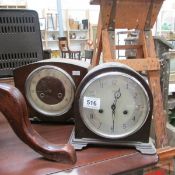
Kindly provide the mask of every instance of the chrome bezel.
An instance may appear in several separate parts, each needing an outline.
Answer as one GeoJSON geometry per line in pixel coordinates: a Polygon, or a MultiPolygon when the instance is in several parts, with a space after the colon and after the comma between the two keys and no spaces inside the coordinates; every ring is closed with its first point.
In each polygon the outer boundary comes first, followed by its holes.
{"type": "Polygon", "coordinates": [[[75,92],[75,84],[72,78],[67,72],[62,69],[55,66],[45,65],[46,66],[42,66],[32,71],[27,78],[25,84],[25,91],[26,97],[30,105],[38,112],[44,115],[49,116],[59,116],[64,114],[69,111],[72,106],[74,98],[75,92]],[[73,92],[72,97],[70,102],[69,100],[69,102],[64,109],[60,111],[59,109],[56,111],[51,112],[45,109],[41,108],[38,106],[37,105],[34,101],[31,96],[30,87],[32,79],[36,76],[37,76],[37,74],[41,71],[46,69],[48,69],[53,70],[53,69],[62,73],[63,73],[70,82],[71,85],[73,89],[73,92]]]}
{"type": "MultiPolygon", "coordinates": [[[[122,72],[107,72],[96,76],[93,78],[88,82],[87,83],[82,90],[80,94],[79,105],[79,111],[82,119],[87,128],[91,131],[99,136],[106,138],[115,139],[119,138],[123,138],[131,135],[138,131],[144,124],[146,121],[148,117],[150,110],[150,102],[148,94],[146,90],[139,80],[136,78],[126,73],[122,72]],[[83,105],[83,102],[84,94],[87,88],[94,82],[100,78],[107,76],[111,76],[112,75],[119,76],[123,76],[127,78],[132,80],[140,86],[143,91],[144,94],[146,99],[147,111],[145,114],[144,120],[143,120],[137,128],[134,128],[130,131],[123,134],[118,134],[114,135],[106,134],[101,131],[98,130],[94,127],[88,125],[85,118],[86,116],[83,115],[83,111],[84,109],[82,103],[83,105]]],[[[104,94],[105,96],[105,91],[104,94]]],[[[91,110],[93,110],[92,108],[91,110]]]]}

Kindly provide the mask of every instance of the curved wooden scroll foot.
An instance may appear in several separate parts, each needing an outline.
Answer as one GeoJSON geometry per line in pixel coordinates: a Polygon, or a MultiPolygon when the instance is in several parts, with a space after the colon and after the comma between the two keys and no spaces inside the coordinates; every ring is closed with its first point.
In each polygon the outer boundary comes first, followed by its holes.
{"type": "Polygon", "coordinates": [[[32,127],[28,117],[28,113],[26,104],[24,98],[18,89],[10,85],[6,84],[0,83],[0,110],[4,115],[8,121],[14,131],[19,138],[25,143],[37,152],[44,156],[47,159],[65,163],[75,163],[76,161],[76,156],[74,148],[70,145],[68,144],[64,145],[60,145],[52,144],[48,142],[37,133],[32,127]]]}

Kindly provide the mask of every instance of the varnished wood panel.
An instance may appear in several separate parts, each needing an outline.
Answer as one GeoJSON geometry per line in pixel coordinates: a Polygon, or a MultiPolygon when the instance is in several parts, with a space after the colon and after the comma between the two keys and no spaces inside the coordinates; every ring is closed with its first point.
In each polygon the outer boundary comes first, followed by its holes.
{"type": "MultiPolygon", "coordinates": [[[[81,151],[77,151],[77,161],[75,165],[65,164],[49,161],[42,158],[39,154],[35,152],[22,142],[16,136],[1,113],[0,115],[0,170],[0,174],[5,175],[42,175],[58,173],[63,174],[63,170],[67,174],[75,173],[75,171],[77,175],[84,175],[85,171],[88,174],[99,174],[101,175],[116,174],[120,172],[124,173],[133,169],[138,169],[149,166],[155,164],[158,160],[157,155],[143,155],[133,149],[129,149],[97,147],[89,147],[81,151]]],[[[61,143],[65,143],[68,141],[73,125],[33,124],[34,129],[35,129],[44,137],[51,142],[58,144],[61,143]]]]}

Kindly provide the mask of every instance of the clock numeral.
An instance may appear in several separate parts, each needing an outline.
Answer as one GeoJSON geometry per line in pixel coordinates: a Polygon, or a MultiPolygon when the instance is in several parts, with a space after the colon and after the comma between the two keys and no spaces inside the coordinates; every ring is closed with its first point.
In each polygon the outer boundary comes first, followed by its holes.
{"type": "Polygon", "coordinates": [[[127,125],[125,124],[123,124],[123,129],[126,129],[127,127],[127,125]]]}
{"type": "Polygon", "coordinates": [[[136,105],[136,109],[139,110],[143,110],[144,108],[144,106],[140,105],[136,105]]]}
{"type": "Polygon", "coordinates": [[[130,88],[129,87],[128,82],[126,85],[126,89],[130,88]]]}
{"type": "Polygon", "coordinates": [[[136,92],[133,97],[136,99],[138,95],[137,92],[136,92]]]}
{"type": "Polygon", "coordinates": [[[136,121],[136,117],[134,116],[132,119],[132,121],[136,122],[134,121],[136,121]]]}
{"type": "Polygon", "coordinates": [[[92,114],[90,114],[90,119],[93,119],[94,117],[94,115],[92,114]]]}
{"type": "Polygon", "coordinates": [[[112,86],[117,86],[117,80],[113,80],[112,82],[112,86]]]}
{"type": "Polygon", "coordinates": [[[90,117],[90,121],[98,130],[100,128],[102,124],[94,115],[95,114],[90,113],[89,119],[90,117]]]}
{"type": "Polygon", "coordinates": [[[104,85],[102,81],[100,80],[99,79],[100,86],[102,89],[104,85]]]}

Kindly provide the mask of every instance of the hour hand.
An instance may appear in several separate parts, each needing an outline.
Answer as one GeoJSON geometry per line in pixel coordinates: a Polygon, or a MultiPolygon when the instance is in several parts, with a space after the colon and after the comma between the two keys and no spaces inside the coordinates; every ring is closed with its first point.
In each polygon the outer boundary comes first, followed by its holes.
{"type": "Polygon", "coordinates": [[[116,105],[113,103],[111,106],[112,112],[112,116],[116,117],[115,116],[115,113],[116,105]]]}
{"type": "Polygon", "coordinates": [[[115,113],[116,105],[114,103],[111,105],[112,113],[112,123],[113,121],[111,129],[114,133],[114,127],[115,113]]]}

